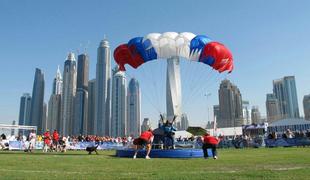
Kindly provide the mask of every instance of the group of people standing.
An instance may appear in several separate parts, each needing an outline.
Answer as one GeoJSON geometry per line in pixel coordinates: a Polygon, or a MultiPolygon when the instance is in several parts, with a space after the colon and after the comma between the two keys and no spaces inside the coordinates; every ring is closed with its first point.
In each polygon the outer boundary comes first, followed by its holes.
{"type": "MultiPolygon", "coordinates": [[[[64,152],[66,151],[66,137],[60,138],[59,134],[56,129],[52,134],[48,129],[47,131],[43,133],[43,152],[54,151],[59,152],[57,151],[64,152]]],[[[36,146],[36,142],[37,136],[34,130],[32,130],[29,135],[28,138],[29,144],[27,148],[25,148],[25,152],[32,152],[34,151],[36,146]]]]}
{"type": "Polygon", "coordinates": [[[59,134],[56,129],[52,132],[54,133],[50,133],[50,132],[48,129],[45,133],[44,131],[43,137],[44,143],[43,152],[54,151],[59,152],[57,151],[64,152],[66,151],[66,137],[60,138],[59,134]]]}

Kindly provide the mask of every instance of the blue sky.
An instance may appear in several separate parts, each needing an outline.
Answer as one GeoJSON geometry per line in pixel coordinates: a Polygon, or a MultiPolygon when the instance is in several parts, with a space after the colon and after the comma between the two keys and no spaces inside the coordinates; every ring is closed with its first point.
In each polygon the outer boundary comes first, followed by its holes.
{"type": "MultiPolygon", "coordinates": [[[[223,43],[231,49],[235,62],[235,71],[226,77],[238,86],[242,94],[243,99],[249,100],[251,105],[258,105],[264,116],[266,93],[272,92],[272,80],[288,75],[295,75],[300,112],[303,116],[302,97],[310,92],[310,20],[309,1],[291,1],[287,0],[261,1],[181,1],[144,1],[140,0],[132,1],[119,0],[107,1],[55,1],[27,0],[23,1],[11,0],[0,0],[0,43],[1,61],[0,80],[1,84],[0,93],[0,123],[10,123],[18,118],[20,96],[25,92],[31,93],[33,84],[34,72],[36,67],[42,68],[45,73],[46,86],[45,95],[46,103],[51,93],[52,81],[58,65],[62,68],[68,51],[83,52],[84,47],[88,44],[87,52],[90,57],[90,78],[95,78],[96,52],[97,47],[104,34],[110,40],[112,52],[117,45],[127,42],[131,37],[142,36],[152,32],[162,32],[171,31],[182,32],[186,31],[210,36],[212,39],[223,43]]],[[[207,120],[207,109],[218,102],[218,96],[217,92],[220,81],[225,75],[218,76],[215,72],[209,73],[210,68],[206,66],[193,64],[182,61],[182,73],[183,93],[186,100],[183,109],[187,112],[192,125],[204,125],[207,120]],[[203,95],[209,91],[212,95],[208,97],[203,95]],[[197,90],[190,95],[193,88],[197,90]]],[[[140,81],[142,93],[142,117],[149,117],[155,121],[158,117],[158,111],[165,111],[164,86],[165,61],[147,64],[138,70],[128,69],[128,77],[135,77],[140,81]]]]}

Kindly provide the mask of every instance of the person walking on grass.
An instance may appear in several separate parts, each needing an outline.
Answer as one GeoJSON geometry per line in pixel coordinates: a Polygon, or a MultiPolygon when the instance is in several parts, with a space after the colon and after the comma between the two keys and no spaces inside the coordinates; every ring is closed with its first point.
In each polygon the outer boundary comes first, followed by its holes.
{"type": "Polygon", "coordinates": [[[204,136],[203,137],[203,145],[202,147],[203,151],[205,160],[206,158],[207,160],[209,156],[208,155],[208,151],[206,150],[211,149],[212,149],[213,158],[215,159],[219,158],[217,156],[217,149],[216,151],[217,146],[220,141],[221,140],[213,136],[211,136],[209,132],[206,132],[204,136]]]}
{"type": "Polygon", "coordinates": [[[140,137],[134,140],[133,143],[135,146],[135,153],[133,157],[133,159],[136,159],[138,151],[144,147],[142,146],[146,146],[146,155],[145,159],[150,159],[149,155],[151,150],[151,146],[153,139],[153,133],[151,128],[148,129],[148,130],[141,133],[140,137]]]}
{"type": "Polygon", "coordinates": [[[29,145],[28,152],[33,152],[34,148],[35,150],[36,144],[36,136],[37,138],[35,131],[36,130],[32,130],[30,134],[29,135],[29,145]]]}

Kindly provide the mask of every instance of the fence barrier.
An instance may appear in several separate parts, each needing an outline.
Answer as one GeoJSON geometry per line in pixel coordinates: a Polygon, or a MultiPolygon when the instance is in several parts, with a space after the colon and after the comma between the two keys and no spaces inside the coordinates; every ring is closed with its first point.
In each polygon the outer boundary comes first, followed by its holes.
{"type": "MultiPolygon", "coordinates": [[[[67,150],[84,150],[89,146],[93,146],[96,144],[93,142],[81,142],[73,143],[75,142],[70,142],[68,143],[67,144],[67,150]]],[[[121,143],[103,142],[101,143],[99,143],[98,150],[103,150],[116,149],[120,149],[124,148],[123,144],[121,143]]],[[[19,141],[9,141],[9,149],[12,150],[24,150],[28,148],[29,146],[29,142],[19,141]]],[[[44,145],[44,143],[40,141],[41,142],[36,142],[35,149],[42,149],[44,145]]]]}

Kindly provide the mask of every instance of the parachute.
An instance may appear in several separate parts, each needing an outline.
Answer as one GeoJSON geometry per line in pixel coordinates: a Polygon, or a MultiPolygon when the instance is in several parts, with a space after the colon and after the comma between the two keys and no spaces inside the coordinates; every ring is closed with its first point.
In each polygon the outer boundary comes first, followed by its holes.
{"type": "Polygon", "coordinates": [[[234,66],[233,63],[233,58],[231,52],[222,44],[218,42],[213,41],[208,37],[204,35],[196,35],[192,33],[188,32],[179,33],[173,32],[166,32],[161,34],[159,33],[151,33],[143,37],[137,37],[133,38],[126,44],[122,44],[117,47],[114,52],[114,58],[116,62],[119,66],[119,70],[125,71],[125,65],[128,64],[134,68],[137,68],[144,63],[158,59],[183,58],[193,61],[200,62],[206,64],[210,66],[214,69],[221,73],[225,71],[232,72],[234,66]]]}

